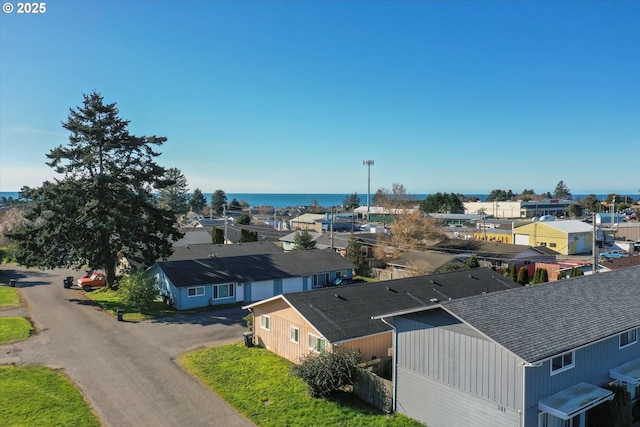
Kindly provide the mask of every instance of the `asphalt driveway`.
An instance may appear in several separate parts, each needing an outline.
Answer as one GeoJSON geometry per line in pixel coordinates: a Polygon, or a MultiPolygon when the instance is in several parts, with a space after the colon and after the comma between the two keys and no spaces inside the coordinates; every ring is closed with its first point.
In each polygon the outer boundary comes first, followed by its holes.
{"type": "Polygon", "coordinates": [[[171,426],[249,426],[254,425],[237,413],[220,398],[184,372],[173,360],[178,354],[200,347],[240,341],[246,328],[242,318],[246,313],[237,308],[140,322],[120,322],[102,311],[87,298],[82,290],[63,289],[63,278],[69,275],[78,276],[78,272],[66,270],[41,271],[3,265],[3,278],[16,277],[17,286],[27,305],[26,309],[2,311],[0,315],[24,315],[30,317],[37,329],[37,333],[26,341],[0,346],[0,364],[32,365],[37,364],[62,369],[76,383],[105,425],[114,427],[171,426]]]}

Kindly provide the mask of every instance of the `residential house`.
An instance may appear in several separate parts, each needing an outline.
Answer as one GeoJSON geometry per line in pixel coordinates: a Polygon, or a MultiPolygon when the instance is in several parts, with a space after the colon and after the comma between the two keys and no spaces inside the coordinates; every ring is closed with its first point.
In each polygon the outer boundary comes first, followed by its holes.
{"type": "Polygon", "coordinates": [[[389,280],[435,273],[445,266],[452,264],[462,265],[464,262],[459,260],[457,254],[447,253],[443,253],[435,251],[427,251],[407,250],[397,257],[387,259],[384,268],[374,268],[373,272],[378,279],[383,280],[389,280]]]}
{"type": "MultiPolygon", "coordinates": [[[[351,233],[338,232],[334,233],[319,233],[311,231],[309,233],[316,244],[316,248],[321,249],[331,248],[340,253],[346,256],[346,251],[351,237],[351,233]]],[[[356,240],[369,259],[373,257],[373,249],[376,242],[376,233],[354,233],[356,240]]],[[[283,243],[283,250],[295,250],[295,236],[300,231],[296,231],[278,239],[283,243]]]]}
{"type": "Polygon", "coordinates": [[[169,261],[190,260],[210,258],[217,258],[234,256],[257,255],[271,253],[280,253],[284,251],[273,242],[264,241],[249,242],[234,244],[219,244],[207,243],[178,245],[174,243],[173,252],[169,257],[162,259],[156,261],[169,261]]]}
{"type": "Polygon", "coordinates": [[[280,252],[222,257],[209,257],[202,259],[192,259],[156,262],[148,271],[147,275],[156,278],[163,298],[177,309],[181,310],[223,304],[258,301],[280,294],[307,290],[323,286],[337,277],[352,277],[353,264],[345,258],[330,250],[310,250],[308,251],[280,252]]]}
{"type": "Polygon", "coordinates": [[[497,269],[501,269],[514,264],[518,267],[526,265],[531,265],[537,262],[550,261],[555,260],[558,253],[553,250],[543,246],[538,246],[534,247],[527,245],[513,244],[509,244],[496,241],[482,241],[470,240],[452,239],[439,245],[432,249],[442,252],[455,254],[461,259],[465,259],[474,254],[481,266],[491,267],[497,269]]]}
{"type": "Polygon", "coordinates": [[[514,288],[520,286],[487,268],[479,268],[469,270],[387,281],[363,283],[279,295],[245,306],[254,313],[254,342],[293,362],[312,351],[329,350],[335,346],[343,346],[358,350],[368,359],[388,357],[392,346],[391,326],[371,318],[375,315],[408,308],[432,306],[439,301],[514,288]]]}
{"type": "Polygon", "coordinates": [[[640,397],[640,344],[637,337],[640,324],[640,266],[621,270],[446,301],[433,305],[376,317],[394,326],[394,401],[396,410],[431,427],[472,426],[517,427],[589,426],[589,410],[613,397],[613,393],[602,387],[613,381],[626,386],[634,400],[640,397]]]}
{"type": "Polygon", "coordinates": [[[514,240],[515,244],[546,247],[564,255],[569,255],[589,253],[592,251],[594,230],[592,225],[576,220],[559,220],[557,221],[537,221],[514,229],[514,240]]]}

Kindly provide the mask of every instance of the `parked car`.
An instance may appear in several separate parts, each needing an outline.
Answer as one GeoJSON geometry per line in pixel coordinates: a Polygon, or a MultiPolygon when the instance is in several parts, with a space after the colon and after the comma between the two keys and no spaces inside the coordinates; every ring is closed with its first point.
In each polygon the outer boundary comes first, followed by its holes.
{"type": "Polygon", "coordinates": [[[95,288],[106,287],[106,276],[102,273],[97,272],[93,272],[89,277],[83,277],[78,280],[77,285],[85,291],[89,291],[95,288]]]}
{"type": "Polygon", "coordinates": [[[614,250],[608,250],[610,251],[605,251],[600,253],[600,257],[602,258],[617,259],[625,257],[628,257],[629,255],[620,251],[614,250]]]}

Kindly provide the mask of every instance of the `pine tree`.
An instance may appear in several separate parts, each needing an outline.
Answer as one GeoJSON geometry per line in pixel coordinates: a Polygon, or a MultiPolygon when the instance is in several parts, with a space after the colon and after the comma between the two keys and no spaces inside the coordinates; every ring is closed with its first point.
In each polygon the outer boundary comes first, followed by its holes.
{"type": "Polygon", "coordinates": [[[539,283],[546,283],[549,281],[548,272],[545,268],[541,268],[541,270],[539,278],[539,283]]]}
{"type": "Polygon", "coordinates": [[[201,212],[204,208],[206,206],[207,202],[206,198],[200,189],[196,188],[191,196],[189,202],[189,206],[192,211],[197,212],[201,212]]]}
{"type": "Polygon", "coordinates": [[[177,213],[184,213],[187,209],[188,190],[186,178],[178,168],[169,168],[166,172],[164,178],[169,184],[159,190],[159,193],[157,203],[161,208],[171,210],[177,213]]]}
{"type": "Polygon", "coordinates": [[[529,284],[529,278],[528,269],[525,265],[524,267],[520,268],[518,272],[517,281],[517,283],[521,285],[525,285],[529,284]]]}
{"type": "Polygon", "coordinates": [[[515,264],[512,264],[510,268],[510,272],[509,276],[512,281],[516,282],[518,273],[517,272],[517,268],[515,264]]]}
{"type": "Polygon", "coordinates": [[[15,259],[21,264],[29,267],[52,268],[79,268],[88,264],[91,269],[105,269],[108,287],[114,283],[116,267],[121,254],[130,261],[150,266],[156,259],[167,257],[172,253],[172,240],[176,240],[182,235],[174,226],[174,212],[155,206],[151,189],[162,189],[171,183],[165,179],[166,170],[154,161],[161,154],[155,150],[167,140],[163,137],[139,137],[129,134],[128,121],[121,118],[115,103],[105,104],[101,94],[93,92],[85,95],[83,105],[71,110],[63,127],[70,132],[68,145],[55,147],[47,155],[48,165],[64,177],[54,182],[45,182],[41,187],[29,190],[28,196],[33,202],[33,207],[27,218],[32,222],[10,235],[16,245],[15,259]]]}

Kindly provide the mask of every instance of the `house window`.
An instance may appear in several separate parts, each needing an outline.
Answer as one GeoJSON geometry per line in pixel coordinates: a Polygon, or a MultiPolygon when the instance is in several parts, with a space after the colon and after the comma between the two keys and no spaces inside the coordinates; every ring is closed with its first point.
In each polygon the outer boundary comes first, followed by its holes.
{"type": "Polygon", "coordinates": [[[581,420],[583,418],[582,414],[578,414],[570,419],[565,420],[543,412],[539,414],[539,427],[579,427],[582,425],[581,420]]]}
{"type": "Polygon", "coordinates": [[[299,343],[299,329],[298,327],[290,326],[290,340],[295,343],[299,343]]]}
{"type": "Polygon", "coordinates": [[[633,329],[633,330],[628,331],[619,335],[619,348],[623,348],[636,343],[637,341],[637,329],[633,329]]]}
{"type": "Polygon", "coordinates": [[[551,243],[550,242],[549,247],[554,248],[557,246],[556,243],[551,243]]]}
{"type": "Polygon", "coordinates": [[[313,278],[313,287],[322,287],[326,285],[326,284],[330,282],[329,275],[329,273],[321,273],[323,274],[314,275],[313,278]]]}
{"type": "Polygon", "coordinates": [[[187,293],[188,297],[202,296],[205,294],[205,290],[204,286],[200,286],[202,287],[195,287],[187,288],[187,293]]]}
{"type": "Polygon", "coordinates": [[[326,349],[326,341],[323,339],[315,336],[311,334],[308,334],[308,348],[315,351],[320,352],[324,352],[326,349]]]}
{"type": "Polygon", "coordinates": [[[551,361],[551,375],[554,375],[558,373],[569,369],[574,367],[574,351],[568,352],[555,357],[551,361]]]}
{"type": "Polygon", "coordinates": [[[261,328],[266,330],[270,330],[270,317],[267,315],[261,315],[260,318],[260,324],[261,328]]]}
{"type": "Polygon", "coordinates": [[[218,299],[229,298],[234,297],[234,284],[226,284],[222,285],[213,285],[213,299],[218,299]]]}

